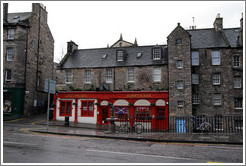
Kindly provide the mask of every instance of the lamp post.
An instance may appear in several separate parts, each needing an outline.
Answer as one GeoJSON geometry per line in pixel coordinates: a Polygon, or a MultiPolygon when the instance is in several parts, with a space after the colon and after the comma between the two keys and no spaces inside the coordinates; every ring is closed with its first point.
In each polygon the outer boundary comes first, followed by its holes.
{"type": "Polygon", "coordinates": [[[109,134],[112,134],[116,132],[115,127],[115,123],[113,123],[119,119],[115,117],[115,110],[114,106],[111,106],[110,113],[111,111],[111,117],[106,119],[106,120],[110,122],[109,125],[109,130],[105,133],[109,134]]]}

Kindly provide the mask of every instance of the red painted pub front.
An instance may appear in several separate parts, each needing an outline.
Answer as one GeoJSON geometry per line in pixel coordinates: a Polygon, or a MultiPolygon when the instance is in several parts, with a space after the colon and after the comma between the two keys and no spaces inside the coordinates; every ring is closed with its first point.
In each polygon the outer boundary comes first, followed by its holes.
{"type": "Polygon", "coordinates": [[[110,117],[111,107],[114,106],[115,110],[115,115],[118,119],[118,121],[125,121],[129,120],[129,117],[138,117],[135,121],[145,121],[151,124],[151,128],[155,129],[159,129],[168,130],[168,91],[125,91],[101,92],[89,91],[71,92],[63,91],[54,95],[54,103],[55,105],[53,115],[53,120],[60,120],[64,121],[65,117],[69,117],[69,122],[82,123],[86,123],[102,125],[107,125],[109,121],[105,120],[110,117]]]}

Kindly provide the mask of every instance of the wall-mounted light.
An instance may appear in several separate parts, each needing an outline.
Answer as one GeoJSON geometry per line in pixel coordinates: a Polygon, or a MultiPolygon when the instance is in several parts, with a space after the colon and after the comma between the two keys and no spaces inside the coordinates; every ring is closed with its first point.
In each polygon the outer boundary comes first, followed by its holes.
{"type": "Polygon", "coordinates": [[[25,94],[29,94],[30,93],[27,89],[25,92],[25,94]]]}

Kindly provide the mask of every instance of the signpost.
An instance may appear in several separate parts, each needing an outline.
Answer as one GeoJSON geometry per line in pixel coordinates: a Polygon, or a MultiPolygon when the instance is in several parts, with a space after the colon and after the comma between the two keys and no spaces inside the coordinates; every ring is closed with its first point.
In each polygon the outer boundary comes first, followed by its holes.
{"type": "Polygon", "coordinates": [[[48,93],[48,99],[47,114],[47,130],[48,132],[49,118],[49,113],[50,99],[50,93],[53,94],[55,94],[56,90],[56,82],[52,80],[48,79],[45,79],[45,84],[44,91],[48,93]]]}

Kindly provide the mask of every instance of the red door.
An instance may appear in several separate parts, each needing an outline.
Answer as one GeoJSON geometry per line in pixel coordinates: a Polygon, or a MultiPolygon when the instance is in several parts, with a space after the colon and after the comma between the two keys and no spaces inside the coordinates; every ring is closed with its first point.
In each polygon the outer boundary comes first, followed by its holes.
{"type": "Polygon", "coordinates": [[[157,112],[156,117],[157,117],[156,120],[157,126],[157,130],[166,131],[168,130],[168,118],[167,113],[164,107],[160,107],[158,108],[157,106],[156,111],[157,111],[156,114],[157,112]]]}
{"type": "Polygon", "coordinates": [[[109,118],[109,116],[108,107],[102,107],[102,123],[103,125],[107,125],[109,122],[105,119],[109,118]]]}

